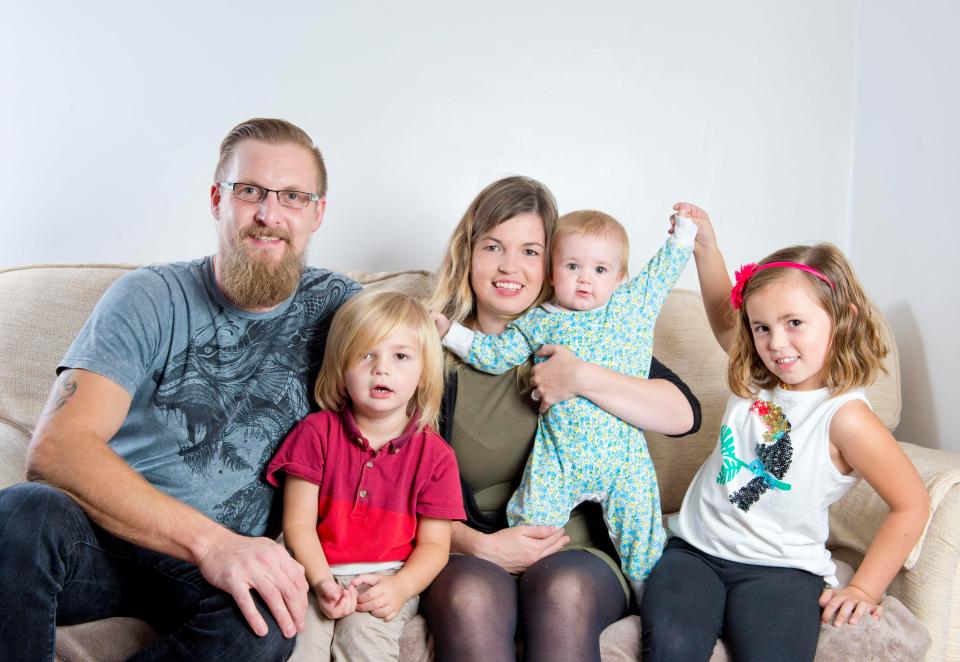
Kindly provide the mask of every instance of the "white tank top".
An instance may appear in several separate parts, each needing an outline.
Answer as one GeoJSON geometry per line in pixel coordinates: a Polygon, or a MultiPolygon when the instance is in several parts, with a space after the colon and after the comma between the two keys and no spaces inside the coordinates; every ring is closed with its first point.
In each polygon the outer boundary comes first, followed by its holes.
{"type": "Polygon", "coordinates": [[[828,507],[856,485],[857,475],[842,475],[830,459],[829,428],[833,415],[844,404],[854,399],[868,403],[862,388],[832,398],[827,388],[811,391],[788,391],[778,388],[760,391],[755,400],[731,397],[725,410],[718,446],[697,473],[686,494],[679,514],[669,519],[669,530],[705,553],[728,560],[757,565],[799,568],[824,577],[826,584],[836,586],[836,568],[825,546],[829,530],[828,507]]]}

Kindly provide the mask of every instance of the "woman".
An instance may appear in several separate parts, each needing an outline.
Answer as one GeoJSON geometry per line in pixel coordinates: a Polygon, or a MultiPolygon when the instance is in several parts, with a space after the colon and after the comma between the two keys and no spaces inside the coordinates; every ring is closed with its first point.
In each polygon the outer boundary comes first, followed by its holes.
{"type": "MultiPolygon", "coordinates": [[[[539,354],[550,357],[526,375],[523,368],[498,376],[481,373],[456,362],[450,365],[440,431],[455,450],[461,472],[468,523],[454,523],[451,560],[422,598],[421,607],[434,635],[436,660],[514,660],[514,640],[519,620],[523,627],[527,660],[599,660],[599,632],[627,612],[629,595],[596,504],[578,506],[565,527],[507,526],[503,509],[519,480],[536,431],[538,408],[581,395],[611,413],[643,429],[669,434],[686,434],[699,428],[699,404],[681,380],[654,359],[648,379],[639,379],[582,362],[563,347],[545,346],[539,354]]],[[[547,249],[557,214],[554,196],[540,183],[525,177],[509,177],[490,184],[474,199],[452,235],[439,274],[439,284],[430,308],[487,334],[500,334],[508,323],[544,299],[547,249]]]]}

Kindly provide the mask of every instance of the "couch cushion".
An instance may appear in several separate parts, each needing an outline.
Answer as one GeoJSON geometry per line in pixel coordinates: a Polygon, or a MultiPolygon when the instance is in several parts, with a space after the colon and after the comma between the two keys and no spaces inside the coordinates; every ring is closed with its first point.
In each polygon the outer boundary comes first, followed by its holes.
{"type": "Polygon", "coordinates": [[[0,355],[3,359],[3,383],[0,389],[0,420],[8,420],[21,427],[32,431],[55,378],[55,369],[102,294],[113,281],[134,267],[117,265],[55,265],[13,268],[0,271],[0,355]]]}
{"type": "Polygon", "coordinates": [[[7,487],[25,480],[25,470],[26,452],[30,437],[25,431],[0,420],[0,489],[7,487]]]}
{"type": "Polygon", "coordinates": [[[139,619],[123,617],[115,617],[77,625],[57,627],[56,658],[58,662],[119,662],[128,658],[136,652],[156,640],[159,636],[149,625],[139,619]]]}

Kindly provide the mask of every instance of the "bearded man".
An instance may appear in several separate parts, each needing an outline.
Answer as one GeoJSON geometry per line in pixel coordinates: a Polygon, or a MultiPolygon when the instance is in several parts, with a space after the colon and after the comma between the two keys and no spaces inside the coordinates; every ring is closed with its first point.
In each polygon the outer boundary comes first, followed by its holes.
{"type": "Polygon", "coordinates": [[[30,445],[27,470],[29,481],[0,491],[0,604],[18,606],[0,618],[0,660],[54,659],[55,626],[121,615],[137,616],[151,623],[162,636],[135,659],[286,659],[304,622],[308,589],[303,569],[273,538],[279,530],[274,491],[261,479],[263,468],[288,430],[309,411],[311,386],[320,366],[326,334],[334,311],[360,287],[340,274],[304,266],[308,238],[320,227],[325,209],[326,173],[321,154],[305,132],[284,120],[254,119],[236,126],[223,140],[210,199],[219,239],[217,254],[194,261],[152,266],[126,274],[107,291],[57,369],[59,375],[30,445]]]}

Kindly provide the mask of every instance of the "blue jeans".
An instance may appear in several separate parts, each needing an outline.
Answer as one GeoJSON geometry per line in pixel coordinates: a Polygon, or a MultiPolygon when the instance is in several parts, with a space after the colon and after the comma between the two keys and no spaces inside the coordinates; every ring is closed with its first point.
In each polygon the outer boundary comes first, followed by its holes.
{"type": "Polygon", "coordinates": [[[814,659],[820,628],[818,598],[824,586],[823,578],[799,569],[753,565],[724,560],[702,552],[677,536],[670,539],[662,557],[647,580],[640,609],[643,658],[645,662],[674,661],[694,662],[708,660],[718,639],[722,637],[729,647],[733,659],[739,662],[784,661],[808,662],[814,659]]]}
{"type": "Polygon", "coordinates": [[[134,616],[152,624],[162,638],[136,654],[133,660],[208,660],[231,659],[285,660],[292,652],[295,639],[285,639],[259,596],[253,596],[270,629],[266,636],[259,637],[250,629],[231,596],[205,582],[196,565],[125,542],[95,525],[74,500],[58,490],[40,483],[22,483],[0,491],[0,652],[0,660],[53,660],[55,652],[55,626],[81,623],[114,616],[134,616]]]}

